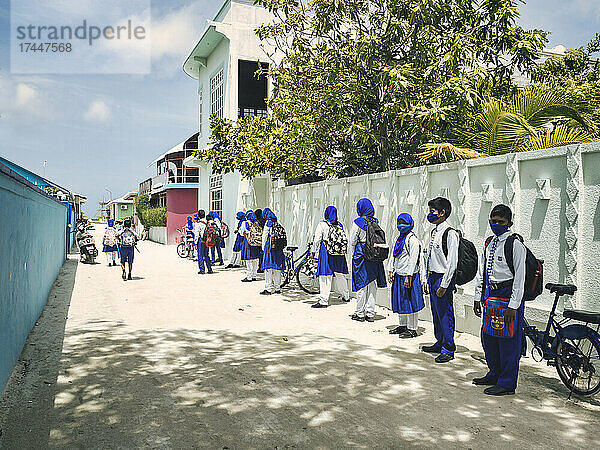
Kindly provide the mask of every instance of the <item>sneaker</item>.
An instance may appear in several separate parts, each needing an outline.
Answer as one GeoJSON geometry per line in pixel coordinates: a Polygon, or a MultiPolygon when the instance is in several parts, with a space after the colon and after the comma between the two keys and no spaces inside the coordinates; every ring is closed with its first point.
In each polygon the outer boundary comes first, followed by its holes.
{"type": "Polygon", "coordinates": [[[418,336],[417,331],[408,329],[403,332],[399,334],[398,335],[399,338],[404,338],[402,339],[410,338],[414,338],[418,336]]]}
{"type": "Polygon", "coordinates": [[[122,275],[122,279],[125,281],[127,278],[126,273],[123,269],[122,275]]]}
{"type": "Polygon", "coordinates": [[[446,363],[454,359],[454,356],[448,354],[442,353],[436,357],[434,361],[437,363],[446,363]]]}
{"type": "Polygon", "coordinates": [[[271,292],[267,290],[264,290],[260,292],[260,295],[271,295],[271,292]]]}
{"type": "Polygon", "coordinates": [[[374,316],[365,316],[365,320],[368,322],[375,322],[374,316]]]}
{"type": "Polygon", "coordinates": [[[242,282],[250,282],[254,281],[251,279],[245,278],[240,281],[242,282]]]}
{"type": "Polygon", "coordinates": [[[311,308],[327,308],[328,306],[329,305],[325,305],[320,303],[316,303],[312,305],[311,304],[311,308]]]}
{"type": "Polygon", "coordinates": [[[399,326],[389,331],[389,334],[401,334],[408,330],[406,326],[399,326]]]}
{"type": "Polygon", "coordinates": [[[365,317],[363,315],[362,317],[357,315],[358,314],[354,314],[351,316],[351,320],[360,321],[358,322],[363,322],[365,321],[365,317]]]}

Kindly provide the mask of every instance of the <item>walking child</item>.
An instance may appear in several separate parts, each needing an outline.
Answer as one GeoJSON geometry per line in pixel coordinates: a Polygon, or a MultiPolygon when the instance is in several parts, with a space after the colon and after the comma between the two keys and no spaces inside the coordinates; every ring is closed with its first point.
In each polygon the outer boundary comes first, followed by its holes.
{"type": "Polygon", "coordinates": [[[214,211],[210,211],[208,215],[212,217],[212,223],[217,231],[217,238],[214,246],[210,248],[211,259],[211,263],[215,265],[217,264],[222,265],[225,263],[223,261],[222,250],[225,246],[224,239],[222,235],[222,221],[219,214],[214,211]],[[215,250],[217,255],[216,254],[217,258],[215,258],[215,250]]]}
{"type": "Polygon", "coordinates": [[[455,274],[458,262],[459,233],[448,225],[447,220],[451,213],[451,203],[447,198],[438,197],[428,201],[429,211],[427,219],[434,227],[427,250],[426,263],[426,273],[427,281],[423,285],[423,290],[425,294],[429,293],[433,319],[434,333],[436,341],[433,345],[422,347],[422,351],[430,353],[440,353],[435,359],[435,363],[447,363],[453,359],[456,348],[454,341],[455,319],[453,304],[453,296],[455,288],[455,274]]]}
{"type": "Polygon", "coordinates": [[[367,228],[370,222],[377,222],[374,216],[375,211],[371,201],[366,198],[358,200],[357,207],[358,218],[354,220],[349,239],[349,248],[353,251],[352,264],[352,291],[356,292],[357,300],[356,312],[351,317],[352,320],[374,322],[377,288],[387,287],[384,267],[382,261],[371,261],[366,259],[364,253],[367,236],[367,228]]]}
{"type": "Polygon", "coordinates": [[[205,233],[209,225],[206,218],[206,214],[204,210],[198,210],[198,221],[194,227],[194,234],[197,241],[197,247],[198,267],[199,269],[198,274],[204,274],[205,272],[212,274],[213,272],[208,252],[208,248],[205,241],[205,233]]]}
{"type": "Polygon", "coordinates": [[[483,310],[482,343],[489,371],[484,377],[472,379],[474,384],[490,386],[484,390],[485,394],[497,396],[514,394],[516,389],[522,345],[524,321],[524,306],[523,297],[525,290],[526,258],[526,249],[523,243],[512,234],[509,229],[512,225],[512,211],[508,206],[500,204],[494,207],[491,212],[489,222],[494,236],[487,239],[484,251],[484,257],[480,259],[476,282],[474,309],[475,314],[480,318],[483,310]],[[514,274],[509,265],[507,254],[512,245],[512,263],[514,274]]]}
{"type": "Polygon", "coordinates": [[[281,247],[280,242],[281,236],[285,237],[285,233],[275,214],[269,208],[265,208],[262,215],[266,220],[262,235],[263,255],[261,268],[265,271],[265,289],[259,294],[264,295],[270,295],[273,293],[281,294],[281,275],[285,265],[285,256],[281,247]]]}
{"type": "Polygon", "coordinates": [[[424,304],[422,288],[419,273],[421,254],[421,245],[417,237],[412,231],[414,227],[414,221],[411,215],[407,213],[402,213],[397,218],[397,227],[399,234],[393,250],[392,257],[389,261],[389,279],[392,284],[391,293],[391,303],[393,312],[399,315],[399,326],[389,332],[392,334],[398,334],[400,338],[413,338],[417,336],[418,324],[418,312],[424,309],[424,304]]]}
{"type": "Polygon", "coordinates": [[[239,232],[243,239],[241,246],[241,259],[245,262],[247,270],[246,276],[241,282],[251,282],[257,280],[257,273],[259,266],[259,262],[262,240],[262,231],[259,226],[257,218],[254,212],[251,210],[245,214],[245,220],[240,227],[240,231],[239,232]]]}
{"type": "Polygon", "coordinates": [[[117,232],[114,226],[114,219],[109,219],[107,225],[103,238],[103,252],[106,253],[107,262],[109,267],[117,265],[116,260],[118,255],[117,238],[117,232]]]}
{"type": "Polygon", "coordinates": [[[117,233],[117,238],[119,245],[119,250],[121,255],[122,279],[124,280],[132,280],[132,267],[134,259],[134,255],[135,247],[138,237],[132,229],[131,219],[124,219],[123,227],[122,230],[117,233]],[[126,274],[126,263],[128,266],[128,274],[126,274]]]}
{"type": "Polygon", "coordinates": [[[346,255],[348,247],[348,239],[341,223],[338,222],[336,206],[328,206],[325,211],[324,218],[326,219],[318,224],[313,242],[313,251],[310,257],[314,258],[315,254],[314,250],[318,249],[318,257],[317,274],[319,278],[320,292],[319,301],[311,306],[313,308],[324,308],[328,307],[328,301],[334,282],[336,285],[336,290],[345,302],[349,302],[349,294],[348,281],[346,277],[349,273],[346,259],[346,255]]]}

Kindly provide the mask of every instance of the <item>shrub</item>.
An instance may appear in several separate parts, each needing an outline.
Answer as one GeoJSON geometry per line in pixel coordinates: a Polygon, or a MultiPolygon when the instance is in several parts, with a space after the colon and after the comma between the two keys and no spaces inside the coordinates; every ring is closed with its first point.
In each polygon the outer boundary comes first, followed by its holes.
{"type": "Polygon", "coordinates": [[[166,227],[166,207],[157,207],[155,208],[151,208],[145,209],[141,215],[141,218],[143,225],[151,227],[166,227]]]}

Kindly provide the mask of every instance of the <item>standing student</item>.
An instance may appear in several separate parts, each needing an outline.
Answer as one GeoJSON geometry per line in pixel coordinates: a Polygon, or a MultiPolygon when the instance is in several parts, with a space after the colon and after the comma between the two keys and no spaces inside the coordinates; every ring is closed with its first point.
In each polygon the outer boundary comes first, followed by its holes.
{"type": "Polygon", "coordinates": [[[197,241],[198,268],[199,268],[198,274],[204,274],[206,265],[206,272],[210,274],[213,273],[208,252],[208,248],[203,240],[205,231],[208,226],[208,222],[206,218],[206,214],[204,210],[198,210],[198,221],[194,227],[194,234],[197,241]]]}
{"type": "Polygon", "coordinates": [[[237,228],[233,231],[236,236],[233,248],[232,256],[227,267],[225,268],[232,268],[241,266],[241,252],[244,239],[244,235],[240,234],[240,229],[246,218],[246,216],[244,212],[241,211],[236,213],[236,218],[238,221],[237,228]]]}
{"type": "Polygon", "coordinates": [[[348,282],[346,277],[349,273],[346,258],[348,240],[342,225],[338,220],[336,206],[327,206],[324,216],[325,220],[319,223],[316,230],[313,242],[313,251],[310,256],[314,258],[315,254],[314,250],[318,249],[318,257],[317,274],[319,278],[320,292],[319,301],[311,306],[313,308],[324,308],[328,307],[328,301],[334,282],[336,285],[336,290],[345,302],[349,302],[349,293],[348,282]],[[331,255],[330,251],[336,253],[331,255]],[[328,246],[331,248],[328,252],[328,246]]]}
{"type": "Polygon", "coordinates": [[[435,363],[445,363],[454,359],[455,346],[454,339],[455,319],[453,305],[453,296],[455,288],[455,274],[458,262],[459,233],[448,225],[447,220],[451,213],[451,203],[447,198],[438,197],[428,201],[429,211],[427,219],[434,227],[427,250],[426,263],[426,272],[427,282],[422,284],[424,293],[429,293],[436,341],[434,345],[422,347],[422,351],[430,353],[440,353],[435,359],[435,363]]]}
{"type": "Polygon", "coordinates": [[[132,267],[134,259],[135,246],[138,238],[132,228],[131,218],[124,219],[123,227],[117,234],[117,238],[119,245],[119,250],[121,255],[122,279],[124,280],[132,280],[132,267]],[[126,276],[126,263],[128,266],[128,273],[126,276]]]}
{"type": "Polygon", "coordinates": [[[185,227],[186,237],[186,241],[187,257],[192,259],[195,245],[194,232],[194,225],[192,216],[187,216],[187,222],[185,227]]]}
{"type": "Polygon", "coordinates": [[[263,257],[261,267],[265,273],[265,289],[259,294],[264,295],[270,295],[273,293],[281,293],[281,275],[285,265],[285,256],[282,250],[274,249],[274,239],[272,231],[278,224],[278,220],[275,214],[269,208],[265,208],[262,214],[264,219],[266,220],[262,235],[263,257]]]}
{"type": "Polygon", "coordinates": [[[216,264],[222,265],[225,263],[223,261],[222,250],[225,246],[224,239],[222,236],[222,221],[219,214],[214,211],[210,211],[209,214],[212,218],[213,224],[217,232],[217,238],[214,246],[210,248],[211,258],[211,263],[216,264]],[[217,259],[215,259],[215,250],[217,255],[217,259]]]}
{"type": "Polygon", "coordinates": [[[484,377],[472,379],[475,385],[486,385],[485,394],[497,396],[514,394],[516,389],[523,336],[524,318],[524,306],[523,297],[525,289],[526,257],[526,248],[520,240],[513,237],[509,229],[512,225],[512,211],[508,206],[500,204],[494,207],[491,212],[489,222],[494,236],[486,241],[484,257],[480,258],[475,287],[474,311],[477,316],[481,317],[483,303],[484,316],[481,337],[486,360],[489,370],[484,377]],[[506,259],[505,245],[512,245],[513,274],[506,259]]]}
{"type": "Polygon", "coordinates": [[[245,262],[247,270],[246,276],[241,282],[251,282],[257,280],[257,273],[259,266],[259,259],[261,250],[262,236],[262,231],[259,226],[257,218],[254,212],[251,210],[245,214],[245,221],[241,224],[239,233],[243,238],[241,246],[241,259],[245,262]]]}
{"type": "Polygon", "coordinates": [[[116,239],[117,232],[114,227],[114,220],[109,218],[107,225],[103,238],[103,252],[106,253],[107,262],[109,267],[117,265],[116,260],[118,255],[117,238],[116,239]]]}
{"type": "Polygon", "coordinates": [[[351,230],[349,240],[349,248],[353,251],[352,264],[352,291],[356,292],[357,300],[356,312],[351,316],[352,320],[374,322],[377,287],[383,288],[387,286],[385,273],[383,262],[375,261],[369,261],[364,258],[363,251],[366,241],[367,233],[366,233],[368,222],[378,220],[374,218],[375,211],[370,199],[364,198],[358,201],[357,206],[357,210],[358,218],[354,220],[351,230]]]}
{"type": "MultiPolygon", "coordinates": [[[[266,223],[266,219],[263,216],[263,210],[259,208],[254,211],[257,218],[257,222],[262,232],[266,223]]],[[[259,257],[259,266],[258,273],[264,273],[264,270],[262,269],[263,253],[262,246],[261,249],[259,257]]]]}
{"type": "Polygon", "coordinates": [[[389,279],[392,284],[391,293],[391,303],[393,312],[399,315],[399,326],[389,332],[391,334],[398,334],[400,338],[413,338],[417,336],[418,324],[418,312],[424,309],[423,295],[419,272],[421,253],[421,245],[417,237],[413,232],[414,221],[411,215],[407,213],[402,213],[397,218],[397,228],[399,232],[393,251],[392,256],[389,260],[389,279]]]}

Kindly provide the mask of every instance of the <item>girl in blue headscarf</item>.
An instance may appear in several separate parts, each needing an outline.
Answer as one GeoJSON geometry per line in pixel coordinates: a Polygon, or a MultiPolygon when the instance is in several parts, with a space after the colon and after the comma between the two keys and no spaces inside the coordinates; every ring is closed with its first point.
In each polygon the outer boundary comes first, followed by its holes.
{"type": "Polygon", "coordinates": [[[265,289],[259,294],[268,295],[281,292],[281,274],[285,265],[285,256],[282,250],[277,250],[273,248],[272,242],[273,232],[275,227],[282,227],[278,224],[278,220],[274,213],[268,208],[264,208],[262,216],[266,221],[263,230],[262,238],[263,252],[263,257],[261,267],[265,273],[265,289]]]}
{"type": "Polygon", "coordinates": [[[116,230],[114,227],[114,220],[109,218],[105,232],[103,238],[103,251],[106,255],[108,266],[117,266],[116,259],[117,261],[118,251],[116,237],[116,230]]]}
{"type": "Polygon", "coordinates": [[[209,214],[212,217],[213,225],[218,231],[216,240],[214,246],[210,248],[211,258],[211,263],[216,265],[217,261],[221,265],[225,264],[223,261],[222,250],[225,246],[224,240],[221,235],[222,229],[222,221],[219,214],[214,211],[210,211],[209,214]],[[215,258],[215,249],[217,254],[217,258],[215,258]]]}
{"type": "Polygon", "coordinates": [[[414,222],[410,214],[402,213],[397,218],[397,228],[399,233],[388,265],[390,282],[392,283],[391,294],[391,303],[393,312],[399,314],[399,326],[389,332],[392,334],[397,334],[402,338],[413,338],[417,336],[418,324],[418,312],[424,308],[423,293],[419,273],[421,257],[421,243],[413,232],[414,222]]]}
{"type": "Polygon", "coordinates": [[[319,301],[311,306],[314,308],[324,308],[328,306],[328,301],[334,281],[337,286],[336,290],[345,302],[349,302],[349,293],[348,282],[346,276],[349,273],[346,258],[348,239],[342,224],[338,222],[337,209],[333,206],[328,206],[325,211],[324,218],[326,219],[318,224],[314,237],[311,257],[315,257],[315,251],[318,251],[318,259],[317,274],[319,278],[320,292],[319,301]]]}
{"type": "Polygon", "coordinates": [[[375,314],[375,304],[377,287],[383,288],[387,286],[383,262],[367,261],[363,255],[363,247],[366,241],[366,234],[367,224],[372,221],[377,221],[374,216],[375,211],[370,199],[364,198],[358,201],[357,206],[357,210],[358,218],[354,220],[349,239],[349,248],[353,251],[352,264],[352,290],[357,294],[357,304],[356,311],[351,318],[352,320],[373,322],[375,314]]]}
{"type": "Polygon", "coordinates": [[[193,258],[195,244],[196,240],[194,234],[194,225],[192,216],[187,216],[187,222],[185,227],[186,235],[186,239],[188,258],[193,258]]]}
{"type": "Polygon", "coordinates": [[[260,245],[261,239],[261,232],[257,222],[257,218],[254,212],[251,210],[245,214],[245,221],[240,226],[238,233],[244,237],[241,246],[241,259],[246,262],[247,273],[246,277],[241,282],[250,282],[258,280],[256,278],[259,265],[259,260],[261,249],[260,245]],[[257,245],[249,245],[252,244],[259,244],[257,245]]]}
{"type": "Polygon", "coordinates": [[[234,243],[232,256],[227,267],[225,268],[232,268],[241,266],[241,252],[242,246],[244,239],[244,235],[240,234],[240,229],[246,218],[245,212],[239,211],[236,215],[237,222],[238,220],[237,226],[234,231],[236,238],[234,243]]]}

